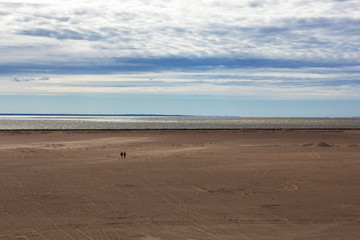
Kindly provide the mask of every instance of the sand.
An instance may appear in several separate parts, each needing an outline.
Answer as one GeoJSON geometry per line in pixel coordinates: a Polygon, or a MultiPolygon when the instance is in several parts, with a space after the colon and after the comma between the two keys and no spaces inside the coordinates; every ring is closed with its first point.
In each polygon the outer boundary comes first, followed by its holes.
{"type": "Polygon", "coordinates": [[[160,131],[126,131],[40,132],[0,132],[0,239],[134,239],[138,240],[217,239],[257,239],[360,239],[360,131],[307,131],[303,130],[271,131],[160,131]],[[127,158],[120,158],[120,151],[127,151],[127,158]]]}

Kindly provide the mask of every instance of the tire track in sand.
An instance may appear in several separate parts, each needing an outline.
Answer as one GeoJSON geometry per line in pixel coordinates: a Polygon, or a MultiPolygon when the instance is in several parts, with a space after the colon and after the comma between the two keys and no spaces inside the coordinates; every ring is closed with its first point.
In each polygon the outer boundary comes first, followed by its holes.
{"type": "MultiPolygon", "coordinates": [[[[179,200],[175,195],[170,193],[172,191],[166,191],[162,190],[159,186],[151,183],[151,181],[147,181],[147,183],[144,182],[144,185],[151,189],[155,191],[157,195],[170,205],[177,212],[176,217],[179,218],[178,216],[179,214],[185,217],[192,222],[196,226],[192,226],[196,230],[200,231],[212,237],[211,239],[227,239],[225,235],[231,233],[236,236],[240,236],[244,239],[251,240],[251,238],[247,236],[239,230],[234,230],[234,229],[215,220],[209,216],[200,212],[198,208],[197,210],[188,208],[189,202],[195,200],[200,201],[201,197],[203,197],[206,195],[200,196],[194,196],[183,201],[179,200]]],[[[173,189],[174,191],[178,191],[177,187],[170,184],[163,182],[164,188],[168,187],[173,189]]]]}
{"type": "MultiPolygon", "coordinates": [[[[24,216],[28,215],[28,212],[23,205],[19,203],[18,198],[17,200],[16,195],[21,195],[19,196],[25,195],[23,186],[20,181],[19,181],[12,175],[8,173],[3,173],[2,178],[2,183],[4,190],[5,188],[7,193],[11,198],[13,203],[15,202],[18,208],[23,214],[24,216]]],[[[18,218],[14,216],[10,213],[1,209],[0,208],[1,213],[2,213],[8,217],[7,221],[3,220],[2,221],[9,225],[13,232],[19,232],[16,234],[20,234],[17,227],[16,229],[14,225],[9,222],[9,219],[12,219],[16,224],[15,226],[19,226],[22,225],[22,221],[21,223],[18,218]]],[[[20,233],[22,237],[27,238],[27,237],[24,233],[20,233]]],[[[32,228],[28,228],[32,231],[36,231],[36,230],[32,228]]]]}
{"type": "Polygon", "coordinates": [[[207,222],[211,223],[213,225],[212,228],[218,229],[222,239],[226,239],[225,235],[231,233],[238,237],[240,236],[244,239],[248,240],[252,240],[253,239],[249,237],[238,229],[233,229],[235,228],[226,224],[222,223],[222,221],[216,220],[207,214],[200,210],[199,204],[203,201],[209,196],[209,192],[206,192],[199,196],[199,195],[192,197],[189,198],[184,201],[183,202],[181,207],[187,211],[187,212],[191,212],[192,214],[207,220],[207,222]]]}
{"type": "Polygon", "coordinates": [[[150,182],[152,181],[148,179],[141,179],[141,183],[142,183],[144,187],[150,190],[161,199],[166,203],[170,205],[172,210],[175,210],[176,212],[169,210],[166,209],[167,213],[171,215],[178,220],[184,220],[178,216],[182,216],[187,218],[184,218],[190,221],[191,221],[193,225],[190,225],[190,227],[205,234],[210,237],[212,237],[209,239],[222,239],[212,232],[212,229],[198,221],[189,213],[180,207],[178,206],[181,206],[181,201],[168,195],[168,194],[163,191],[156,185],[150,182]],[[174,204],[174,201],[178,203],[179,204],[174,204]]]}

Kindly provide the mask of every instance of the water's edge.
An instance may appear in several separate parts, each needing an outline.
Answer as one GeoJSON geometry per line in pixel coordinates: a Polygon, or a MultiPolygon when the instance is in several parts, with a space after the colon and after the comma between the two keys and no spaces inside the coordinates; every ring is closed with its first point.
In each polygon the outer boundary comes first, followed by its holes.
{"type": "Polygon", "coordinates": [[[331,129],[335,130],[360,129],[360,118],[254,118],[232,117],[205,117],[173,116],[79,116],[59,115],[61,116],[35,115],[0,115],[0,131],[14,130],[25,131],[23,130],[35,131],[39,130],[46,131],[62,131],[66,130],[77,131],[81,131],[96,130],[100,131],[137,130],[239,130],[243,129],[254,130],[284,130],[288,129],[327,130],[331,129]]]}

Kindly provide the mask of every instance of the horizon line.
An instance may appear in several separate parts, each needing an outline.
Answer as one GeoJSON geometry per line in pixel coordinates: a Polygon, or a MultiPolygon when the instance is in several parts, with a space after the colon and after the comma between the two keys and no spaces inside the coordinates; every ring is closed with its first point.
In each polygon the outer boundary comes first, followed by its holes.
{"type": "Polygon", "coordinates": [[[180,114],[90,114],[79,113],[79,114],[72,113],[66,114],[68,113],[0,113],[0,116],[102,116],[106,117],[107,116],[111,116],[116,117],[114,116],[133,117],[226,117],[249,118],[307,118],[338,119],[344,119],[349,118],[347,119],[356,118],[360,118],[360,116],[344,117],[338,117],[324,116],[326,117],[314,116],[309,117],[301,116],[294,117],[292,116],[267,116],[269,117],[263,116],[246,116],[224,115],[196,115],[190,114],[192,115],[180,114]]]}

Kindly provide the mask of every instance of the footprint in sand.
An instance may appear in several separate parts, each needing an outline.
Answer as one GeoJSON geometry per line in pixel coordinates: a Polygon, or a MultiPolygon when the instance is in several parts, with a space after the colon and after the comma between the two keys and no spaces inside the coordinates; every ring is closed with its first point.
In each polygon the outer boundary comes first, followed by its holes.
{"type": "Polygon", "coordinates": [[[289,191],[296,191],[298,190],[300,185],[306,184],[306,181],[302,180],[298,180],[300,181],[289,181],[282,183],[282,186],[284,190],[289,191]]]}
{"type": "Polygon", "coordinates": [[[310,152],[309,154],[311,159],[320,159],[320,157],[319,153],[315,152],[310,152]]]}

